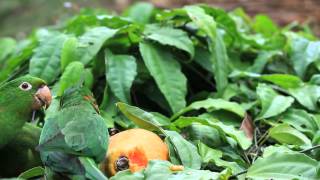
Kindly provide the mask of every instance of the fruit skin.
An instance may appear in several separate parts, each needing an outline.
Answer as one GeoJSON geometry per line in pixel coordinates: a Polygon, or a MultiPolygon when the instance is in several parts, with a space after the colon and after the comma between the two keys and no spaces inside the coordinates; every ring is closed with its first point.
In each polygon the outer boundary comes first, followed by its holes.
{"type": "Polygon", "coordinates": [[[132,129],[123,131],[110,137],[108,152],[106,157],[106,161],[104,165],[105,170],[110,177],[116,174],[116,163],[119,158],[123,156],[129,158],[129,168],[131,172],[135,172],[145,168],[150,160],[168,160],[168,148],[166,144],[161,140],[159,136],[152,132],[147,130],[141,129],[132,129]]]}

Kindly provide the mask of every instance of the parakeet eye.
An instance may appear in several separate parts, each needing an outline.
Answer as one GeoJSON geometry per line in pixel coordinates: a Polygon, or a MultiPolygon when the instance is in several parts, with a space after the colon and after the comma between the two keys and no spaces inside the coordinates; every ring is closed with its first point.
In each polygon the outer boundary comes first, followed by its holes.
{"type": "Polygon", "coordinates": [[[32,87],[32,85],[31,84],[27,82],[24,82],[20,84],[19,88],[24,91],[27,91],[31,89],[32,87]]]}

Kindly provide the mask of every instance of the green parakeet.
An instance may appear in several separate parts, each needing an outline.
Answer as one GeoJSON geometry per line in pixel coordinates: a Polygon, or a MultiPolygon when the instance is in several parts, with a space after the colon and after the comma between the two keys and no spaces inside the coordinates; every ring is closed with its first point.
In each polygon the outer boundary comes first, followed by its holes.
{"type": "Polygon", "coordinates": [[[19,132],[27,121],[31,120],[31,117],[33,110],[37,110],[44,106],[49,106],[51,99],[51,94],[49,89],[44,81],[38,78],[27,75],[16,79],[6,83],[0,86],[0,149],[4,146],[11,142],[19,132]]]}
{"type": "Polygon", "coordinates": [[[103,118],[99,114],[98,108],[95,103],[95,100],[89,90],[83,87],[77,87],[79,88],[68,89],[60,98],[60,104],[55,114],[51,114],[48,118],[47,116],[45,122],[40,138],[39,147],[41,158],[45,166],[56,173],[66,175],[70,178],[75,179],[95,179],[100,180],[107,179],[96,165],[104,160],[108,144],[108,130],[103,118]]]}
{"type": "Polygon", "coordinates": [[[21,130],[20,130],[12,141],[2,148],[0,150],[0,177],[16,177],[21,173],[34,167],[42,166],[39,152],[35,150],[38,145],[39,140],[41,132],[41,128],[38,127],[30,123],[26,123],[21,130]]]}

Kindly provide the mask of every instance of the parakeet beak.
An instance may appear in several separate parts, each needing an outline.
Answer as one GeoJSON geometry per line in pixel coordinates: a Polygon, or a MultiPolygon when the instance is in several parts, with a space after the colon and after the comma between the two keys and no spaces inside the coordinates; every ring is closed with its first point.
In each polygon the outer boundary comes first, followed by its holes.
{"type": "Polygon", "coordinates": [[[34,96],[35,97],[35,101],[33,105],[33,109],[37,110],[41,108],[41,107],[45,107],[43,108],[47,109],[51,103],[52,97],[50,90],[46,85],[44,85],[40,87],[37,91],[34,96]]]}

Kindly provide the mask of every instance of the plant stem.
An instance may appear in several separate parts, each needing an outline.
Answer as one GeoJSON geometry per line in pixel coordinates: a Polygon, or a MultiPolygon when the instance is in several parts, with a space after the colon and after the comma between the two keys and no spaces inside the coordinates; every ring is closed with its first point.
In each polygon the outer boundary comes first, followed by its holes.
{"type": "Polygon", "coordinates": [[[238,173],[231,176],[230,175],[230,179],[235,178],[240,175],[244,174],[248,172],[248,170],[243,170],[245,171],[242,171],[238,173]]]}
{"type": "Polygon", "coordinates": [[[314,146],[310,148],[303,150],[300,151],[300,153],[304,153],[315,149],[320,148],[320,145],[315,145],[317,146],[314,146]]]}

